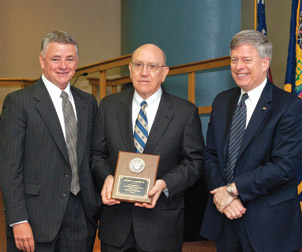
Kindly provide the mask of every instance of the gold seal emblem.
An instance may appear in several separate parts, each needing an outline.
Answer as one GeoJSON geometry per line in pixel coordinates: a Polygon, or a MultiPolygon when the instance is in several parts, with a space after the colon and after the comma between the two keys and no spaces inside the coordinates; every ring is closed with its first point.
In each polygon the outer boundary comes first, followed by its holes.
{"type": "Polygon", "coordinates": [[[135,173],[139,173],[143,171],[145,167],[145,163],[142,159],[138,158],[135,158],[130,161],[129,166],[130,170],[135,173]]]}

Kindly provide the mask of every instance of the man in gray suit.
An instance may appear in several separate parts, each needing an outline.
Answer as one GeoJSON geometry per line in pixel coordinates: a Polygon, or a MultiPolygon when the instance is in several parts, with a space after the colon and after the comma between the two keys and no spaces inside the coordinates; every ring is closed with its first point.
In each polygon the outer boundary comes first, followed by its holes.
{"type": "Polygon", "coordinates": [[[72,36],[65,32],[56,31],[46,35],[42,42],[41,52],[39,57],[43,75],[35,84],[22,90],[9,94],[4,101],[0,124],[0,167],[1,187],[4,199],[7,229],[7,251],[11,252],[20,250],[30,252],[62,251],[79,252],[92,251],[97,224],[100,201],[91,177],[89,162],[94,118],[97,110],[97,103],[93,96],[70,86],[70,81],[74,74],[78,63],[78,45],[72,36]]]}
{"type": "Polygon", "coordinates": [[[106,97],[102,99],[96,119],[92,151],[92,168],[96,182],[101,191],[103,206],[101,213],[99,232],[102,245],[101,252],[112,251],[181,251],[183,237],[184,217],[184,191],[193,184],[201,176],[201,166],[204,143],[201,128],[201,124],[196,106],[187,101],[166,93],[161,87],[170,69],[166,65],[166,58],[162,50],[153,44],[145,44],[134,51],[132,61],[129,65],[130,75],[135,90],[129,89],[123,92],[106,97]],[[136,152],[160,155],[157,179],[149,194],[152,198],[151,204],[143,203],[125,203],[111,198],[115,170],[119,151],[136,152]],[[141,104],[147,103],[145,109],[147,123],[146,132],[148,136],[145,145],[141,142],[134,144],[134,134],[136,134],[136,119],[141,109],[141,104]]]}

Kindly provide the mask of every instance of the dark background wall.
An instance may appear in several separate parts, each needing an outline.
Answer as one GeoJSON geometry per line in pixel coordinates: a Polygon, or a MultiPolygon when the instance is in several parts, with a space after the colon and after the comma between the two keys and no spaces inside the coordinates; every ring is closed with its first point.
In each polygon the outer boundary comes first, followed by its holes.
{"type": "MultiPolygon", "coordinates": [[[[153,43],[159,46],[166,53],[167,59],[167,64],[171,66],[220,57],[229,55],[229,43],[233,35],[240,30],[240,26],[241,0],[189,0],[185,1],[181,0],[123,0],[121,3],[121,55],[131,53],[139,46],[146,43],[153,43]]],[[[212,71],[208,71],[197,74],[196,79],[196,106],[205,106],[210,105],[218,92],[229,88],[235,85],[232,79],[229,70],[229,66],[212,71]]],[[[183,98],[187,98],[187,75],[168,77],[163,87],[169,92],[183,98]]],[[[202,117],[204,136],[206,131],[208,120],[208,116],[202,117]]]]}

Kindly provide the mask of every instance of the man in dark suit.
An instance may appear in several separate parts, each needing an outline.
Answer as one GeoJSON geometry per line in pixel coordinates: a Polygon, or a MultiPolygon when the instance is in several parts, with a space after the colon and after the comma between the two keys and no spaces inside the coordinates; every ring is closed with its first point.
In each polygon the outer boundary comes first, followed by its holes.
{"type": "Polygon", "coordinates": [[[56,31],[49,34],[43,39],[40,56],[40,63],[43,73],[42,77],[33,85],[22,90],[9,94],[5,99],[1,116],[0,129],[0,167],[1,187],[4,199],[8,238],[7,251],[11,252],[20,250],[29,252],[60,251],[81,252],[92,251],[97,224],[100,200],[92,179],[89,162],[94,118],[97,110],[97,103],[93,96],[70,86],[70,81],[74,74],[78,63],[78,45],[72,36],[65,32],[56,31]]]}
{"type": "Polygon", "coordinates": [[[95,179],[101,191],[103,206],[101,213],[99,230],[102,252],[111,251],[125,251],[129,249],[133,251],[181,251],[183,237],[184,217],[184,190],[191,186],[200,176],[203,149],[204,145],[201,129],[201,124],[196,107],[189,102],[166,93],[161,87],[170,69],[166,65],[166,58],[162,50],[153,44],[147,44],[140,47],[133,53],[132,61],[129,65],[130,75],[135,91],[129,89],[123,92],[106,97],[102,99],[96,119],[92,152],[92,167],[95,179]],[[151,204],[143,203],[129,203],[121,202],[111,198],[115,169],[119,151],[135,152],[136,148],[143,149],[143,153],[160,155],[157,179],[149,194],[152,198],[151,204]],[[146,112],[148,137],[144,148],[142,143],[134,145],[134,136],[136,120],[141,108],[140,103],[147,102],[146,112]]]}
{"type": "Polygon", "coordinates": [[[233,78],[238,86],[220,94],[215,98],[207,135],[207,145],[205,153],[204,173],[208,188],[213,198],[209,199],[202,224],[201,235],[212,240],[216,240],[217,251],[242,251],[289,252],[301,248],[302,236],[301,210],[298,203],[296,173],[302,167],[302,103],[300,99],[274,86],[266,77],[272,54],[272,45],[266,36],[259,32],[250,30],[246,30],[235,35],[231,42],[231,70],[233,78]]]}

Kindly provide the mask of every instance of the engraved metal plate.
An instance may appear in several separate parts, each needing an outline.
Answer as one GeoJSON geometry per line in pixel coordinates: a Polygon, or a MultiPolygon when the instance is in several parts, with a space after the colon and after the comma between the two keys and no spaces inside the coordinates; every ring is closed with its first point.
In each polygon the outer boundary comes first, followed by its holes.
{"type": "Polygon", "coordinates": [[[116,195],[117,194],[118,195],[131,196],[143,198],[147,198],[148,196],[149,187],[150,183],[150,179],[127,176],[120,176],[119,178],[116,195]]]}

